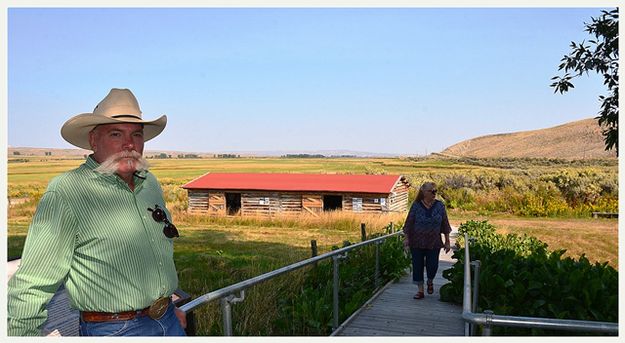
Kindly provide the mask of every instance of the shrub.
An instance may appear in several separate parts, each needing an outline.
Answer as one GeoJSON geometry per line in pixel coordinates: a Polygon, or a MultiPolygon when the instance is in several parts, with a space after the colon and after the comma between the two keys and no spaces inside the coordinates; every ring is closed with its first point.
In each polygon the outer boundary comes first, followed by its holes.
{"type": "MultiPolygon", "coordinates": [[[[471,260],[481,260],[481,269],[479,279],[479,297],[477,311],[492,310],[499,315],[538,317],[614,322],[618,321],[618,272],[606,263],[591,264],[584,254],[576,260],[570,257],[562,258],[564,250],[549,251],[546,244],[535,238],[527,235],[519,236],[514,234],[502,235],[497,234],[494,227],[485,221],[481,222],[469,221],[460,225],[458,242],[464,246],[464,233],[475,239],[470,246],[471,260]]],[[[462,304],[464,273],[464,248],[460,248],[453,254],[458,260],[452,268],[444,271],[443,276],[452,282],[441,287],[441,300],[462,304]]],[[[552,331],[537,329],[524,329],[500,327],[493,327],[493,335],[561,335],[563,331],[552,331]]]]}
{"type": "MultiPolygon", "coordinates": [[[[406,176],[415,189],[426,180],[436,182],[441,197],[449,208],[485,212],[502,212],[517,215],[538,217],[551,216],[590,216],[592,212],[618,212],[618,171],[610,165],[611,161],[605,161],[607,168],[597,161],[595,165],[588,162],[570,161],[567,165],[565,161],[541,159],[503,159],[499,161],[495,159],[463,160],[463,163],[485,163],[490,166],[499,168],[459,170],[444,168],[415,172],[406,176]]],[[[416,196],[416,190],[408,195],[411,202],[416,196]]]]}

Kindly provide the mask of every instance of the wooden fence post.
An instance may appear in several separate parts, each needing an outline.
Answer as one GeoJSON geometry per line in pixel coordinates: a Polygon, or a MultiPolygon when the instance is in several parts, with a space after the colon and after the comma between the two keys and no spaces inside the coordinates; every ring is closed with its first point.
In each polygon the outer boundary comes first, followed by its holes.
{"type": "Polygon", "coordinates": [[[365,223],[361,223],[361,241],[365,241],[366,239],[366,225],[365,223]]]}
{"type": "Polygon", "coordinates": [[[310,257],[314,257],[317,256],[318,252],[317,248],[317,244],[316,240],[311,240],[311,248],[312,256],[310,257]]]}

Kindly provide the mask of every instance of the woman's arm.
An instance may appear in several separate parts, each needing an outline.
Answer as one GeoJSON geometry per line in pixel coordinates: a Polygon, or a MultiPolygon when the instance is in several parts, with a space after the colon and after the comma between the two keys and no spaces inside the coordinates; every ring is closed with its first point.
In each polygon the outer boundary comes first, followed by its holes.
{"type": "Polygon", "coordinates": [[[409,239],[410,235],[413,231],[414,223],[414,201],[411,206],[405,221],[404,224],[403,230],[404,234],[404,245],[405,247],[409,245],[409,239]]]}

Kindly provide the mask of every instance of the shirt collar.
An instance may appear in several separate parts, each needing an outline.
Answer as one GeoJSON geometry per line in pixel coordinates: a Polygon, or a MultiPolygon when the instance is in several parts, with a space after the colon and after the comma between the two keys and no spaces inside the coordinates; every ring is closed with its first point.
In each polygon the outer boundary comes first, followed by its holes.
{"type": "Polygon", "coordinates": [[[99,163],[93,158],[93,154],[92,154],[88,156],[86,162],[85,161],[85,166],[92,170],[93,170],[99,166],[99,163]]]}

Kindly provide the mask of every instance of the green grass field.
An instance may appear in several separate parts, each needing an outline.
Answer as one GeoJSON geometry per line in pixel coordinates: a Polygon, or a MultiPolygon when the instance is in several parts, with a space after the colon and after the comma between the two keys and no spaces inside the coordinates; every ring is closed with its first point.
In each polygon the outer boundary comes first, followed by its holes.
{"type": "MultiPolygon", "coordinates": [[[[325,159],[261,158],[232,159],[151,159],[151,170],[162,183],[168,207],[181,234],[175,245],[175,259],[182,288],[194,297],[309,257],[311,240],[316,240],[320,254],[342,245],[344,241],[356,242],[360,240],[360,224],[365,223],[369,234],[382,232],[384,226],[393,221],[397,228],[403,224],[405,213],[386,215],[364,215],[330,212],[319,217],[269,218],[211,217],[186,214],[186,192],[180,186],[208,172],[266,172],[403,174],[415,185],[426,180],[435,180],[448,206],[451,224],[457,226],[468,220],[487,220],[496,226],[499,232],[528,233],[546,242],[550,249],[567,249],[567,255],[574,257],[584,254],[593,262],[606,262],[618,269],[618,219],[591,219],[586,213],[593,204],[546,217],[514,214],[515,208],[502,212],[492,203],[517,201],[517,206],[524,206],[521,200],[529,196],[531,206],[536,206],[536,198],[558,194],[547,181],[547,194],[543,188],[531,188],[540,175],[572,176],[566,182],[577,182],[575,189],[586,187],[603,189],[616,182],[617,166],[611,163],[585,164],[574,166],[559,162],[505,161],[481,161],[477,164],[458,161],[423,159],[416,160],[395,158],[382,159],[343,158],[325,159]]],[[[8,191],[10,199],[20,199],[8,210],[8,257],[19,256],[38,200],[51,178],[81,164],[82,160],[69,160],[20,157],[28,162],[8,161],[8,191]]],[[[276,315],[268,304],[281,298],[273,289],[283,289],[302,280],[301,272],[278,278],[274,283],[256,286],[250,290],[246,304],[256,319],[253,323],[240,320],[241,332],[256,333],[263,332],[263,319],[276,315]]],[[[221,318],[217,303],[198,309],[198,333],[203,334],[219,334],[221,318]]],[[[565,200],[555,198],[538,204],[549,205],[554,201],[561,206],[568,206],[565,200]]],[[[614,195],[607,195],[605,199],[614,199],[614,195]]],[[[412,190],[411,199],[416,195],[412,190]]]]}
{"type": "MultiPolygon", "coordinates": [[[[460,184],[457,189],[444,189],[445,183],[459,183],[457,179],[471,175],[487,186],[474,185],[475,190],[485,194],[480,201],[489,201],[491,184],[504,183],[522,183],[518,188],[528,193],[533,192],[523,182],[530,184],[535,182],[535,176],[558,172],[564,176],[585,174],[599,175],[593,179],[580,179],[576,185],[577,189],[584,186],[580,181],[600,183],[607,179],[614,184],[619,168],[613,161],[584,162],[513,160],[481,160],[471,163],[461,160],[384,158],[249,158],[225,159],[205,158],[201,159],[150,159],[151,170],[162,182],[169,208],[174,211],[174,219],[189,230],[232,230],[236,227],[241,227],[243,231],[255,232],[259,221],[234,220],[233,225],[225,218],[202,219],[192,218],[186,214],[186,191],[180,188],[185,183],[208,172],[287,172],[310,173],[370,173],[403,174],[417,186],[422,180],[435,180],[442,189],[442,197],[449,196],[446,200],[448,206],[462,201],[458,190],[468,189],[466,184],[460,184]],[[526,181],[522,179],[522,175],[529,175],[526,181]]],[[[609,262],[613,265],[618,265],[617,251],[618,221],[614,219],[596,220],[588,219],[589,214],[542,217],[521,216],[484,209],[482,203],[476,201],[478,209],[449,208],[450,218],[456,223],[477,218],[494,221],[502,232],[528,233],[546,241],[553,249],[566,248],[572,256],[584,253],[592,260],[609,262]]],[[[25,203],[9,208],[8,225],[10,252],[17,254],[38,200],[50,179],[57,175],[80,165],[84,160],[20,156],[20,159],[8,159],[8,193],[10,198],[24,198],[25,203]]],[[[309,244],[310,235],[306,234],[308,242],[279,242],[287,236],[277,234],[281,226],[308,233],[317,231],[318,240],[337,239],[330,246],[351,238],[336,236],[315,225],[331,226],[336,224],[330,220],[312,225],[309,220],[273,220],[260,223],[270,223],[269,234],[260,236],[259,240],[272,241],[298,247],[309,244]]],[[[347,225],[343,219],[343,226],[358,226],[358,219],[349,219],[347,225]]],[[[388,221],[398,222],[402,220],[400,215],[388,221]]],[[[257,237],[245,237],[236,239],[253,240],[257,237]]],[[[585,187],[598,188],[593,183],[585,187]]],[[[569,184],[578,180],[570,177],[569,184]]]]}
{"type": "MultiPolygon", "coordinates": [[[[480,168],[446,161],[425,161],[418,164],[408,159],[388,158],[377,158],[372,159],[354,158],[319,159],[315,158],[300,159],[292,158],[256,158],[216,159],[208,158],[206,159],[150,159],[151,170],[158,178],[174,178],[178,180],[189,181],[208,172],[242,172],[246,173],[265,172],[334,173],[352,173],[359,174],[372,173],[405,174],[420,170],[424,171],[441,169],[462,170],[480,168]]],[[[84,161],[75,159],[70,160],[37,158],[31,157],[28,162],[8,162],[8,181],[10,186],[25,183],[47,183],[52,177],[78,166],[84,161]]],[[[18,160],[26,159],[23,157],[18,160]]]]}

